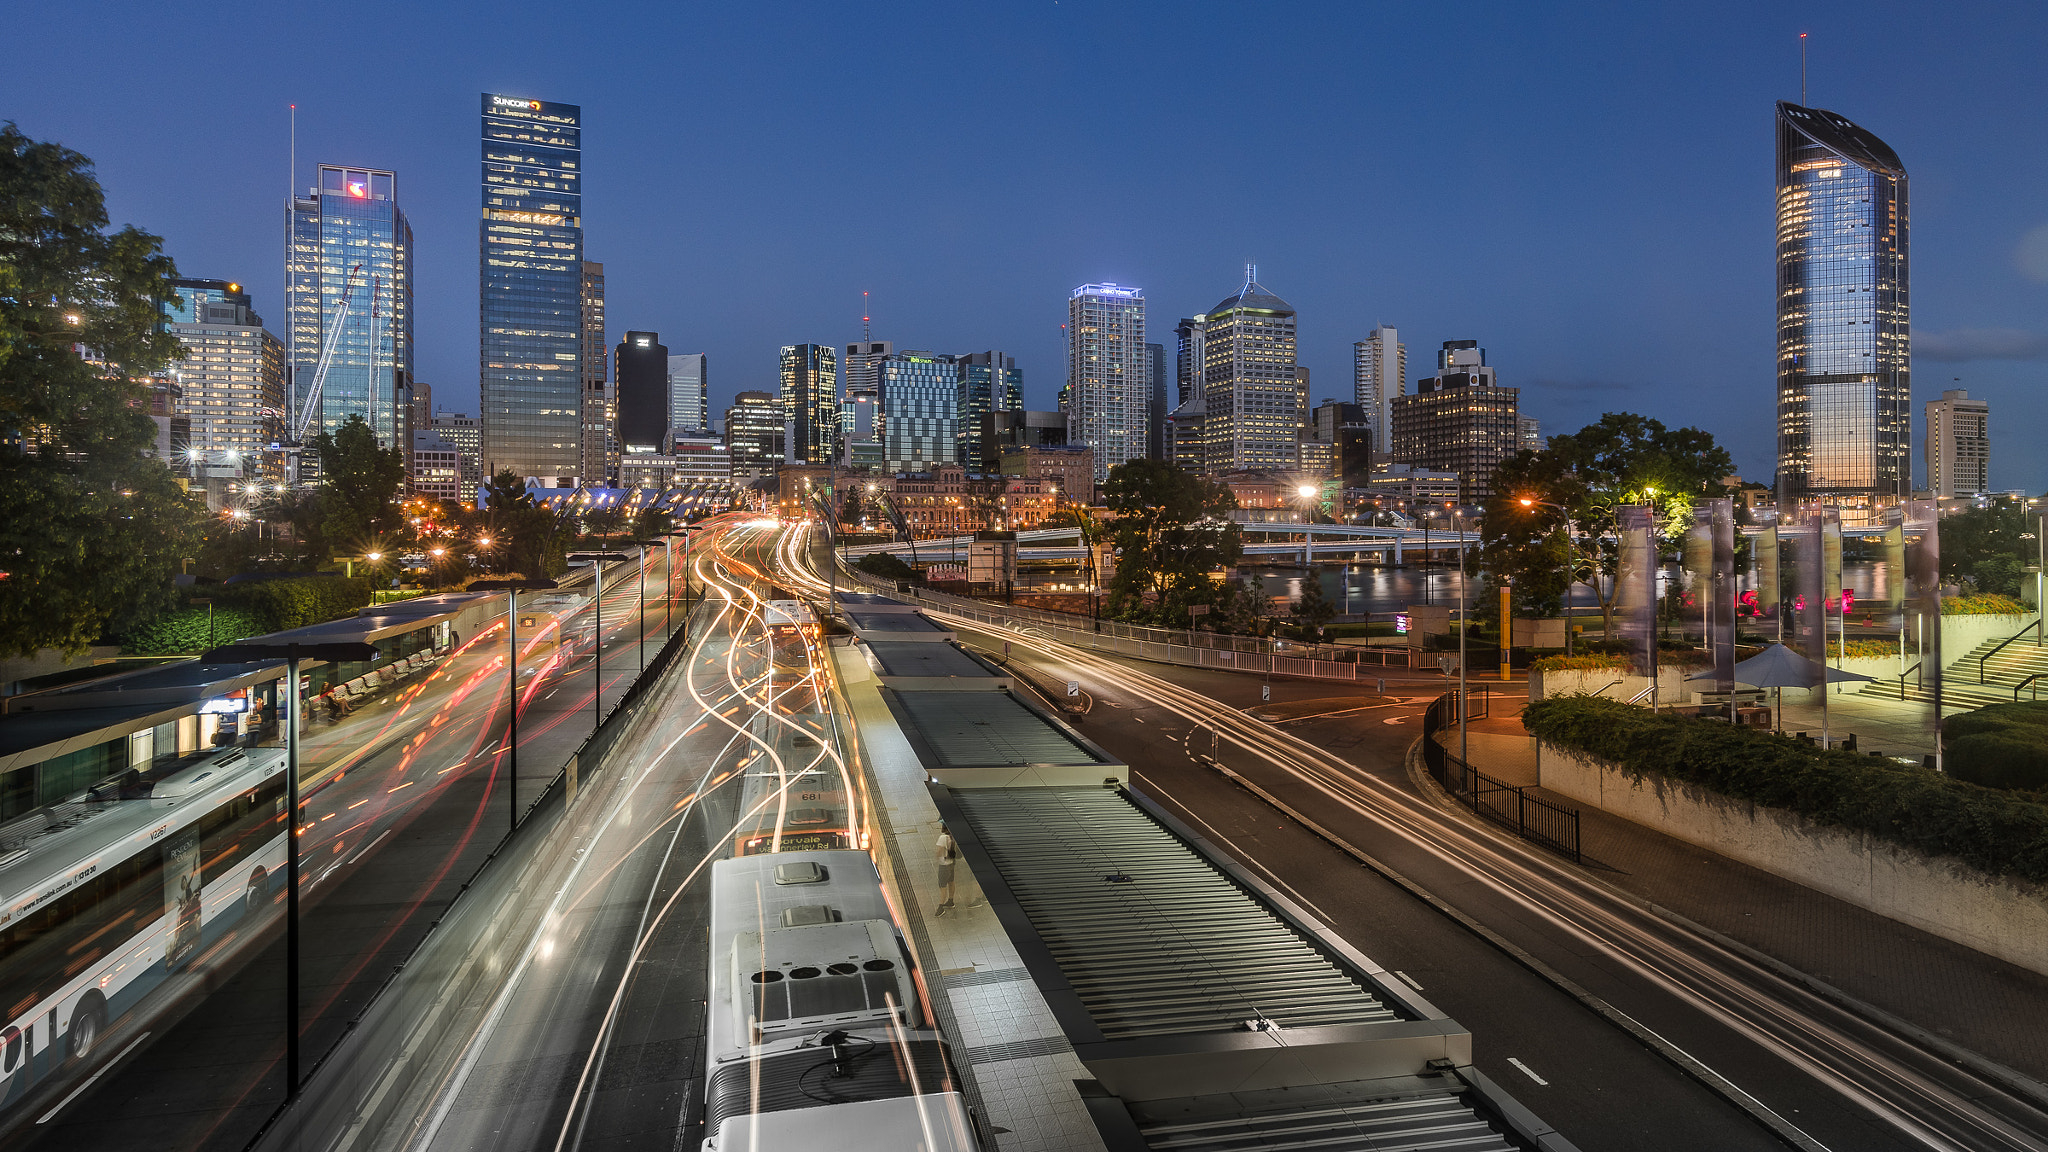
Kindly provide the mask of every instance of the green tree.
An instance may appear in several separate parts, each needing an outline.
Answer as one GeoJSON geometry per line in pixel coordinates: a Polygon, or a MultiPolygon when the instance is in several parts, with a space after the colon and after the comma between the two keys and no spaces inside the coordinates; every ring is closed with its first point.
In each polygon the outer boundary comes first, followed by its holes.
{"type": "Polygon", "coordinates": [[[0,542],[0,650],[25,656],[48,646],[74,651],[165,608],[174,600],[171,579],[181,556],[191,554],[199,512],[162,462],[148,456],[156,438],[143,381],[182,354],[175,338],[159,330],[160,309],[176,270],[157,237],[127,226],[109,235],[103,193],[88,158],[58,145],[32,141],[10,123],[0,126],[0,506],[7,509],[0,542]]]}
{"type": "Polygon", "coordinates": [[[1215,604],[1220,596],[1212,572],[1236,563],[1243,553],[1241,530],[1226,518],[1237,502],[1226,487],[1162,461],[1133,459],[1111,469],[1102,491],[1105,505],[1118,516],[1112,527],[1118,552],[1117,570],[1110,587],[1109,613],[1122,619],[1186,626],[1190,604],[1215,604]]]}
{"type": "Polygon", "coordinates": [[[552,577],[566,570],[568,534],[563,518],[539,503],[517,474],[505,469],[492,476],[484,485],[479,517],[494,542],[490,551],[496,570],[515,572],[531,577],[552,577]]]}
{"type": "Polygon", "coordinates": [[[1733,470],[1732,457],[1705,432],[1694,428],[1669,429],[1658,420],[1630,413],[1609,413],[1575,433],[1551,437],[1545,449],[1521,452],[1498,467],[1481,524],[1482,563],[1492,579],[1511,578],[1522,611],[1543,615],[1556,614],[1570,585],[1582,582],[1592,589],[1601,606],[1604,631],[1612,638],[1618,557],[1615,539],[1618,508],[1629,503],[1654,505],[1660,529],[1660,549],[1671,545],[1689,525],[1695,500],[1726,493],[1723,481],[1733,470]]]}
{"type": "Polygon", "coordinates": [[[1969,582],[1977,592],[2019,595],[2022,578],[2027,578],[2024,567],[2039,562],[2039,543],[2034,537],[2042,528],[2040,517],[2010,498],[2000,498],[1985,506],[1968,509],[1940,520],[1940,567],[1944,579],[1969,582]]]}
{"type": "Polygon", "coordinates": [[[395,505],[405,478],[405,458],[402,450],[381,448],[373,431],[360,415],[350,414],[337,431],[319,433],[311,443],[320,460],[320,484],[317,492],[319,543],[330,553],[351,553],[378,548],[380,539],[398,530],[403,522],[395,505]]]}
{"type": "Polygon", "coordinates": [[[1338,606],[1325,595],[1318,574],[1312,569],[1303,581],[1302,595],[1295,600],[1292,607],[1297,623],[1301,627],[1305,639],[1318,642],[1322,637],[1324,627],[1337,614],[1338,606]]]}

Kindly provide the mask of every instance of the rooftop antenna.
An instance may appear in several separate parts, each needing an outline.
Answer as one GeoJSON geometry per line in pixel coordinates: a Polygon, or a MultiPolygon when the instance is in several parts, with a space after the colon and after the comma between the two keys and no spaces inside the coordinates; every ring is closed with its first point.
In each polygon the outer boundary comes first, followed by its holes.
{"type": "Polygon", "coordinates": [[[1809,106],[1808,101],[1807,59],[1807,44],[1808,34],[1803,32],[1799,35],[1801,55],[1802,106],[1809,106]]]}
{"type": "Polygon", "coordinates": [[[1256,283],[1256,263],[1246,263],[1246,283],[1248,287],[1256,283]]]}
{"type": "Polygon", "coordinates": [[[871,342],[870,327],[869,302],[869,294],[868,290],[863,290],[863,315],[862,319],[863,327],[863,342],[871,342]]]}

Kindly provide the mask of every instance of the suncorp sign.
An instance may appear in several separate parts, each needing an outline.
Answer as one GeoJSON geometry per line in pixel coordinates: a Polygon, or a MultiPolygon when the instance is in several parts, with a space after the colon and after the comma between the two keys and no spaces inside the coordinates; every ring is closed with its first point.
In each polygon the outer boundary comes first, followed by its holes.
{"type": "Polygon", "coordinates": [[[492,96],[492,106],[503,108],[513,108],[538,111],[541,106],[541,102],[537,100],[524,100],[499,96],[492,96]]]}

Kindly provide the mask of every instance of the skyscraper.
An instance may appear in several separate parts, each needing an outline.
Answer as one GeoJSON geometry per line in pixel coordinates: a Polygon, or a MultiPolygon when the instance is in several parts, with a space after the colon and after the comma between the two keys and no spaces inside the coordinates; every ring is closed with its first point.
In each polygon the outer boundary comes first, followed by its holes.
{"type": "Polygon", "coordinates": [[[1390,453],[1392,401],[1405,393],[1406,367],[1406,344],[1400,343],[1396,328],[1378,327],[1364,340],[1354,344],[1354,371],[1355,401],[1364,411],[1373,438],[1372,451],[1376,459],[1386,460],[1390,453]]]}
{"type": "Polygon", "coordinates": [[[670,417],[677,432],[709,432],[711,428],[708,403],[708,355],[698,354],[669,355],[667,369],[670,417]]]}
{"type": "Polygon", "coordinates": [[[1067,384],[1063,406],[1068,416],[1069,442],[1093,448],[1096,479],[1099,483],[1116,464],[1146,456],[1146,416],[1150,393],[1149,360],[1146,350],[1145,303],[1142,290],[1110,284],[1086,284],[1070,294],[1067,384]]]}
{"type": "Polygon", "coordinates": [[[1806,500],[1841,505],[1845,522],[1871,521],[1878,510],[1904,500],[1909,486],[1910,394],[1907,176],[1896,153],[1874,135],[1832,112],[1781,102],[1777,106],[1778,497],[1781,510],[1806,500]]]}
{"type": "Polygon", "coordinates": [[[403,437],[412,361],[412,233],[396,198],[394,172],[322,164],[308,196],[292,198],[291,250],[287,254],[287,307],[292,339],[287,373],[292,389],[289,420],[295,426],[306,404],[329,338],[334,348],[306,436],[336,429],[351,415],[363,416],[383,447],[409,449],[403,437]]]}
{"type": "Polygon", "coordinates": [[[873,341],[864,337],[862,341],[845,345],[844,372],[844,386],[846,391],[874,390],[877,379],[877,364],[881,359],[894,354],[893,341],[873,341]]]}
{"type": "Polygon", "coordinates": [[[1012,357],[997,350],[956,356],[958,379],[955,421],[956,449],[954,460],[971,471],[981,470],[987,453],[983,440],[986,417],[993,412],[1013,412],[1021,409],[1022,376],[1012,357]]]}
{"type": "Polygon", "coordinates": [[[750,480],[773,473],[784,459],[785,418],[783,405],[776,396],[760,391],[741,391],[736,395],[734,404],[725,411],[724,429],[732,479],[750,480]]]}
{"type": "Polygon", "coordinates": [[[579,384],[580,463],[579,477],[585,485],[603,485],[615,479],[618,472],[618,441],[616,436],[614,399],[608,383],[605,314],[605,290],[603,264],[589,261],[582,263],[580,301],[581,369],[579,384]]]}
{"type": "Polygon", "coordinates": [[[473,503],[483,479],[481,457],[481,423],[465,413],[437,411],[430,424],[431,431],[440,439],[457,447],[460,473],[458,499],[473,503]]]}
{"type": "MultiPolygon", "coordinates": [[[[1944,390],[1941,399],[1924,404],[1926,489],[1937,499],[1979,495],[1990,491],[1989,464],[1988,401],[1969,398],[1965,389],[1944,390]]],[[[196,418],[193,427],[193,443],[198,443],[198,424],[196,418]]]]}
{"type": "Polygon", "coordinates": [[[955,463],[959,440],[961,369],[955,356],[909,350],[882,358],[874,364],[880,407],[879,418],[883,468],[892,472],[925,472],[944,464],[955,463]]]}
{"type": "Polygon", "coordinates": [[[267,331],[238,282],[181,279],[171,282],[176,294],[163,305],[167,331],[178,339],[188,356],[170,369],[180,393],[176,408],[189,420],[188,462],[173,462],[205,485],[209,508],[220,509],[229,484],[245,481],[261,483],[283,480],[282,459],[267,449],[280,437],[281,422],[272,414],[284,408],[283,345],[267,331]]]}
{"type": "Polygon", "coordinates": [[[623,453],[666,453],[669,430],[675,426],[669,406],[668,351],[655,332],[627,331],[615,351],[617,434],[623,453]]]}
{"type": "Polygon", "coordinates": [[[1298,443],[1305,419],[1296,360],[1296,317],[1292,307],[1257,283],[1255,266],[1248,266],[1245,286],[1203,315],[1201,382],[1204,399],[1203,438],[1206,470],[1293,470],[1299,463],[1298,443]]]}
{"type": "Polygon", "coordinates": [[[1149,386],[1147,416],[1147,457],[1156,460],[1170,460],[1169,414],[1173,405],[1168,401],[1168,382],[1164,346],[1158,343],[1146,343],[1149,374],[1149,386]]]}
{"type": "Polygon", "coordinates": [[[1485,350],[1474,340],[1445,341],[1438,355],[1439,374],[1419,381],[1416,395],[1395,397],[1391,407],[1391,460],[1415,468],[1458,474],[1462,502],[1479,503],[1491,495],[1491,481],[1496,466],[1520,450],[1519,389],[1498,386],[1495,369],[1486,365],[1485,350]]]}
{"type": "Polygon", "coordinates": [[[784,460],[796,464],[826,464],[837,450],[838,402],[838,377],[835,351],[831,346],[812,344],[785,346],[780,350],[780,396],[784,409],[785,440],[784,460]]]}
{"type": "Polygon", "coordinates": [[[480,226],[480,388],[486,472],[508,470],[555,485],[584,472],[583,417],[583,330],[580,107],[486,93],[482,97],[482,220],[480,226]]]}

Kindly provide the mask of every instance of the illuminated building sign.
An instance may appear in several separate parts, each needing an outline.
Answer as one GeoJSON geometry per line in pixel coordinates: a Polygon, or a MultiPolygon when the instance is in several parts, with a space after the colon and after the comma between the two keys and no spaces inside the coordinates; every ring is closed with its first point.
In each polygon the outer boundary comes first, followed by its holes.
{"type": "Polygon", "coordinates": [[[537,100],[527,100],[498,96],[492,96],[493,107],[522,109],[536,111],[541,109],[541,102],[537,100]]]}
{"type": "Polygon", "coordinates": [[[493,219],[511,222],[556,226],[568,224],[569,218],[563,215],[520,211],[497,210],[492,213],[493,219]]]}

